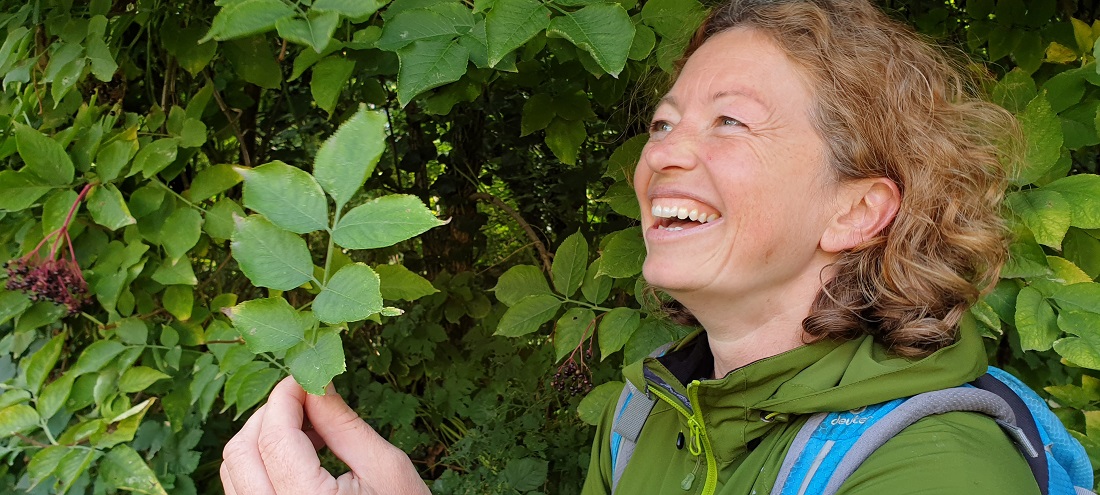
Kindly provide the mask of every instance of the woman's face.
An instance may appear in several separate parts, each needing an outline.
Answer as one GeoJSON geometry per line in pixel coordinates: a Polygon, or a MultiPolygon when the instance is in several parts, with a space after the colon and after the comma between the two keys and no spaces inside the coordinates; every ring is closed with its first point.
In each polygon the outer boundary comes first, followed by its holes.
{"type": "Polygon", "coordinates": [[[665,290],[692,309],[691,298],[698,294],[707,300],[737,301],[750,293],[778,303],[794,284],[820,284],[820,272],[833,256],[818,249],[820,239],[835,210],[836,187],[826,166],[824,143],[810,122],[814,98],[800,69],[763,32],[739,27],[713,36],[689,58],[679,78],[656,110],[648,141],[636,170],[634,186],[642,209],[642,224],[648,254],[642,272],[649,283],[665,290]]]}

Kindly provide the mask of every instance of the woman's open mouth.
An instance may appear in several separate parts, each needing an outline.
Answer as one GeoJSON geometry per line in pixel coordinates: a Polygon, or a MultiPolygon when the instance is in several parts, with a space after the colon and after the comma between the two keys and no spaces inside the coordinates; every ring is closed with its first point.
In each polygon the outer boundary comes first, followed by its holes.
{"type": "Polygon", "coordinates": [[[679,231],[694,228],[721,218],[721,214],[711,208],[696,204],[686,205],[680,205],[669,203],[654,203],[651,212],[655,219],[654,227],[658,230],[679,231]]]}

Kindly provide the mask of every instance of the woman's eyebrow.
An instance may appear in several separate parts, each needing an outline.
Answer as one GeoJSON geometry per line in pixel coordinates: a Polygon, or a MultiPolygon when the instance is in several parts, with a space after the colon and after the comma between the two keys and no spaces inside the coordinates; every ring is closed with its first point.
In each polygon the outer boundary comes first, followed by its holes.
{"type": "MultiPolygon", "coordinates": [[[[737,96],[741,96],[746,98],[765,108],[770,109],[771,107],[762,99],[758,93],[750,89],[739,89],[735,90],[725,90],[716,92],[711,96],[710,100],[715,101],[726,98],[737,96]]],[[[679,108],[678,102],[675,96],[666,93],[658,102],[658,107],[666,104],[675,108],[679,108]]]]}

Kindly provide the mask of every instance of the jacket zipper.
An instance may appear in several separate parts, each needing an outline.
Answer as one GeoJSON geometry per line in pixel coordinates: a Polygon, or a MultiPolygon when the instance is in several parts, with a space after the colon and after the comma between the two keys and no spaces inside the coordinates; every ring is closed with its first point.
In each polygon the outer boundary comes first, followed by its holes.
{"type": "MultiPolygon", "coordinates": [[[[693,455],[697,456],[701,453],[705,454],[705,460],[707,467],[707,475],[701,495],[713,495],[717,485],[717,467],[703,419],[698,407],[691,406],[691,413],[681,401],[675,400],[667,396],[665,390],[660,387],[654,387],[649,390],[662,399],[686,418],[688,422],[691,435],[693,438],[689,440],[689,449],[693,455]],[[702,445],[699,444],[701,438],[702,445]]],[[[689,405],[697,403],[697,389],[700,383],[697,379],[688,385],[689,405]]]]}

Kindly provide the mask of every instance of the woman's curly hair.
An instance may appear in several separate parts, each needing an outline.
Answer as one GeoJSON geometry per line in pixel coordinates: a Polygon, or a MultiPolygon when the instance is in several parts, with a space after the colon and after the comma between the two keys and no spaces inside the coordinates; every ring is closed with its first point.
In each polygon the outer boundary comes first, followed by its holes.
{"type": "Polygon", "coordinates": [[[870,333],[897,355],[919,358],[954,342],[960,317],[997,278],[1006,255],[1005,230],[1000,210],[1006,183],[1006,169],[1016,164],[1018,127],[1011,113],[981,98],[981,83],[990,79],[986,71],[976,64],[965,64],[965,57],[953,58],[865,0],[732,0],[714,8],[694,35],[681,62],[713,35],[735,27],[751,27],[766,32],[809,78],[817,102],[811,118],[827,145],[828,161],[840,181],[876,177],[892,178],[903,194],[900,208],[890,227],[840,256],[830,269],[836,275],[825,281],[802,327],[813,338],[849,339],[870,333]]]}

